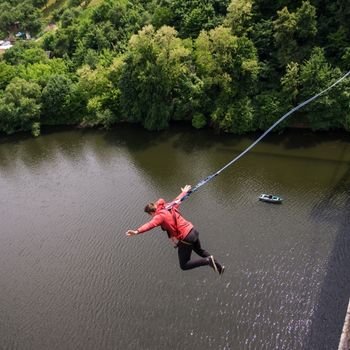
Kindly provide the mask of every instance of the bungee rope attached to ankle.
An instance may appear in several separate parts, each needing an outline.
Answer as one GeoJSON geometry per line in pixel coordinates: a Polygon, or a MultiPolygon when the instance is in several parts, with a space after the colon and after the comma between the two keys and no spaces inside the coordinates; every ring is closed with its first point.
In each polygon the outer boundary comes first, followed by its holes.
{"type": "Polygon", "coordinates": [[[258,143],[271,131],[279,124],[289,116],[293,113],[311,102],[327,92],[343,80],[350,75],[350,71],[349,71],[334,83],[322,91],[310,98],[301,103],[297,106],[292,109],[285,114],[278,120],[268,129],[255,141],[243,151],[236,157],[216,172],[197,183],[186,195],[176,201],[169,203],[168,208],[177,203],[180,203],[187,199],[189,196],[195,192],[201,187],[210,181],[219,174],[238,160],[250,150],[258,143]]]}

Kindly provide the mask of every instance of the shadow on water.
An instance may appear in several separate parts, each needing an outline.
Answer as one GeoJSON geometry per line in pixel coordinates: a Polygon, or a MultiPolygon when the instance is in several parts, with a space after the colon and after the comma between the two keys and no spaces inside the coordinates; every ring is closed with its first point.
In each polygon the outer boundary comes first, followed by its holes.
{"type": "MultiPolygon", "coordinates": [[[[173,158],[170,163],[174,166],[183,167],[180,157],[172,157],[172,150],[176,155],[180,151],[190,154],[203,151],[218,152],[222,158],[209,157],[210,161],[208,168],[215,171],[240,153],[262,134],[257,133],[241,136],[229,134],[217,134],[211,129],[196,130],[187,124],[178,123],[169,129],[161,131],[149,132],[139,125],[121,124],[110,130],[82,129],[77,129],[71,126],[63,127],[44,127],[41,136],[37,138],[32,137],[29,133],[20,133],[10,136],[0,135],[0,171],[15,172],[18,164],[37,169],[44,163],[50,161],[54,164],[62,155],[73,163],[92,152],[97,160],[107,163],[114,160],[115,148],[121,148],[127,151],[141,169],[150,169],[158,167],[162,168],[159,173],[162,177],[172,174],[171,167],[163,165],[168,163],[169,156],[173,158]],[[162,164],[157,165],[154,158],[164,159],[162,164]],[[26,147],[21,147],[21,143],[26,143],[26,147]],[[17,162],[13,162],[15,153],[17,162]],[[147,155],[144,151],[150,151],[147,155]],[[105,147],[106,143],[110,147],[105,147]]],[[[324,142],[335,140],[342,141],[349,134],[333,132],[326,135],[322,134],[316,134],[306,130],[287,130],[280,134],[272,133],[263,140],[265,147],[259,145],[250,152],[251,155],[256,153],[270,157],[298,158],[301,154],[273,153],[274,146],[279,146],[285,149],[311,148],[324,142]]],[[[303,154],[302,158],[314,161],[325,159],[312,158],[312,154],[303,154]]]]}
{"type": "MultiPolygon", "coordinates": [[[[79,135],[77,130],[72,131],[72,127],[55,127],[53,128],[45,128],[42,132],[41,136],[37,137],[33,137],[30,133],[18,133],[14,135],[1,135],[0,140],[0,171],[6,171],[8,172],[15,171],[16,167],[16,163],[20,163],[28,168],[34,168],[56,158],[62,152],[67,158],[72,155],[72,151],[78,147],[82,148],[84,144],[77,142],[79,135]],[[67,133],[71,131],[76,135],[75,137],[67,138],[67,133]]],[[[79,151],[75,153],[81,153],[81,149],[79,151]]]]}
{"type": "Polygon", "coordinates": [[[21,132],[14,135],[9,135],[2,133],[0,133],[0,145],[5,144],[5,145],[10,144],[17,144],[23,141],[33,138],[33,136],[29,133],[25,132],[21,132]]]}
{"type": "Polygon", "coordinates": [[[122,125],[105,133],[105,140],[112,145],[119,146],[125,146],[132,151],[145,150],[160,144],[167,140],[171,140],[171,146],[175,149],[180,149],[186,152],[191,152],[200,149],[206,149],[211,147],[215,144],[227,145],[231,145],[235,142],[238,144],[241,138],[230,134],[218,135],[213,133],[213,129],[205,129],[197,130],[190,126],[181,124],[178,124],[168,129],[160,131],[147,131],[142,127],[137,125],[133,126],[127,125],[122,125]]]}
{"type": "MultiPolygon", "coordinates": [[[[104,138],[107,143],[112,146],[123,147],[130,151],[130,156],[134,158],[137,162],[139,157],[137,151],[145,151],[150,148],[165,144],[167,141],[171,149],[183,151],[188,154],[198,151],[205,151],[215,148],[229,161],[239,154],[261,135],[257,133],[242,136],[230,134],[220,134],[214,133],[212,129],[205,129],[197,130],[192,127],[187,125],[178,124],[166,130],[153,132],[147,131],[140,126],[121,125],[120,127],[110,130],[104,133],[104,138]]],[[[308,130],[297,130],[287,130],[280,134],[272,133],[265,138],[262,142],[266,145],[278,146],[285,150],[291,150],[306,149],[321,145],[322,143],[336,141],[342,142],[348,139],[348,134],[343,132],[321,133],[316,134],[308,130]]],[[[271,148],[262,148],[258,145],[249,152],[251,154],[257,153],[261,156],[290,158],[291,159],[304,159],[308,161],[324,161],[336,163],[341,163],[346,161],[346,159],[333,159],[333,155],[329,156],[322,154],[321,158],[317,155],[296,153],[290,154],[285,152],[281,153],[273,153],[271,148]]],[[[219,165],[213,163],[214,169],[219,165]]]]}
{"type": "MultiPolygon", "coordinates": [[[[30,140],[32,140],[37,139],[28,131],[29,132],[20,131],[22,132],[17,132],[13,134],[10,134],[0,133],[0,145],[3,144],[7,145],[10,144],[18,144],[25,141],[30,140]]],[[[68,126],[45,126],[41,127],[41,134],[42,135],[37,138],[40,139],[40,137],[53,134],[57,134],[69,131],[76,130],[82,130],[77,128],[76,127],[67,125],[68,126]]]]}
{"type": "MultiPolygon", "coordinates": [[[[286,150],[303,148],[304,149],[311,148],[319,145],[325,142],[337,141],[344,142],[349,142],[349,133],[347,133],[342,130],[336,131],[321,131],[315,132],[309,129],[286,129],[281,132],[272,132],[267,135],[262,141],[277,146],[283,146],[286,150]]],[[[254,140],[258,138],[261,134],[256,134],[253,138],[254,140]]]]}
{"type": "Polygon", "coordinates": [[[312,209],[311,218],[321,223],[331,222],[339,227],[338,229],[333,248],[330,255],[326,268],[326,273],[312,319],[310,332],[305,342],[305,350],[337,349],[339,343],[350,294],[350,280],[349,276],[350,256],[350,222],[349,218],[350,206],[350,166],[344,175],[330,191],[326,197],[312,209]]]}
{"type": "Polygon", "coordinates": [[[135,151],[144,150],[148,148],[156,145],[162,142],[166,137],[166,131],[148,132],[140,126],[127,126],[121,125],[114,129],[107,131],[104,136],[105,140],[109,145],[115,146],[124,146],[131,151],[135,151]]]}
{"type": "MultiPolygon", "coordinates": [[[[209,149],[214,146],[221,147],[223,152],[227,151],[229,152],[236,151],[237,154],[241,152],[252,143],[261,136],[262,132],[251,133],[244,135],[238,135],[222,133],[216,133],[210,128],[197,130],[186,124],[177,123],[170,128],[162,131],[147,131],[139,125],[121,125],[105,133],[105,139],[109,144],[117,146],[125,146],[132,151],[144,150],[162,143],[168,139],[171,139],[171,146],[175,149],[181,150],[190,153],[197,150],[204,150],[209,149]]],[[[343,131],[321,132],[316,133],[310,130],[302,129],[287,129],[280,133],[272,132],[261,141],[272,146],[280,146],[287,150],[295,150],[312,148],[326,142],[338,141],[346,143],[349,139],[349,134],[343,131]]],[[[255,148],[250,152],[254,153],[255,148]]]]}

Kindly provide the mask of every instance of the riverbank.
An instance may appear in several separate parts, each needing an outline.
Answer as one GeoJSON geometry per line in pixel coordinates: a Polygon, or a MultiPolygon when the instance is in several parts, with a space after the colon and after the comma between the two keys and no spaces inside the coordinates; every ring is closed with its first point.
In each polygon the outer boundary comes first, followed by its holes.
{"type": "MultiPolygon", "coordinates": [[[[122,122],[111,126],[108,130],[112,131],[120,129],[128,129],[143,130],[148,134],[156,135],[161,133],[175,131],[178,129],[182,129],[195,132],[209,132],[216,136],[231,137],[237,138],[238,137],[250,137],[254,139],[258,138],[265,130],[261,130],[249,132],[243,135],[231,133],[226,133],[208,126],[200,129],[194,128],[190,123],[183,121],[173,121],[169,123],[169,128],[158,131],[154,131],[146,130],[141,124],[137,123],[122,122]]],[[[56,132],[80,130],[91,131],[97,130],[102,131],[108,131],[101,127],[82,126],[81,124],[69,124],[63,125],[42,125],[40,128],[40,135],[34,136],[30,131],[19,131],[12,134],[7,134],[3,132],[0,132],[0,140],[9,140],[14,137],[23,138],[32,138],[39,137],[42,135],[51,134],[56,132]]],[[[325,137],[340,138],[341,140],[350,135],[350,131],[346,131],[345,129],[319,130],[314,131],[309,126],[304,123],[295,123],[281,130],[272,130],[269,135],[283,135],[287,133],[301,132],[302,134],[307,133],[311,135],[325,135],[325,137]]],[[[267,135],[264,139],[268,137],[267,135]]]]}

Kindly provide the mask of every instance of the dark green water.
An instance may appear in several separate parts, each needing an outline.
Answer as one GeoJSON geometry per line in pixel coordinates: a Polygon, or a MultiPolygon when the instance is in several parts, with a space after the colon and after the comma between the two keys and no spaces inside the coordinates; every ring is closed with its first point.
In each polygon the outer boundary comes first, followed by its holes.
{"type": "Polygon", "coordinates": [[[183,184],[194,184],[220,168],[252,142],[254,138],[214,135],[210,132],[178,129],[161,133],[148,133],[140,129],[122,128],[111,132],[87,131],[64,131],[44,135],[36,139],[15,137],[2,139],[0,145],[0,349],[50,350],[83,349],[226,349],[337,349],[350,291],[348,268],[350,261],[349,215],[350,205],[350,146],[348,134],[324,133],[316,135],[302,131],[269,136],[246,156],[192,196],[182,206],[182,213],[194,223],[200,233],[202,245],[224,263],[227,269],[221,278],[208,267],[184,272],[178,268],[177,253],[161,230],[156,229],[138,237],[125,237],[124,232],[130,228],[136,228],[147,219],[142,210],[146,202],[159,198],[174,199],[183,184]],[[285,198],[283,205],[270,205],[256,200],[261,192],[271,192],[285,198]]]}

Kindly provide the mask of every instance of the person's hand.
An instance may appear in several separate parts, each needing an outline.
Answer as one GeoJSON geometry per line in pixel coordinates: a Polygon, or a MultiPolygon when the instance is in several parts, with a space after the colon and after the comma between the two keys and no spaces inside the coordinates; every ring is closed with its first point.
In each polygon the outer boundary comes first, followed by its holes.
{"type": "Polygon", "coordinates": [[[191,188],[191,185],[185,185],[182,189],[181,187],[181,191],[184,192],[189,192],[191,188]]]}
{"type": "Polygon", "coordinates": [[[172,240],[173,246],[174,248],[178,248],[178,245],[179,241],[174,237],[169,238],[172,240]]]}
{"type": "Polygon", "coordinates": [[[131,236],[136,235],[139,233],[137,230],[128,230],[126,233],[127,236],[131,236]]]}

